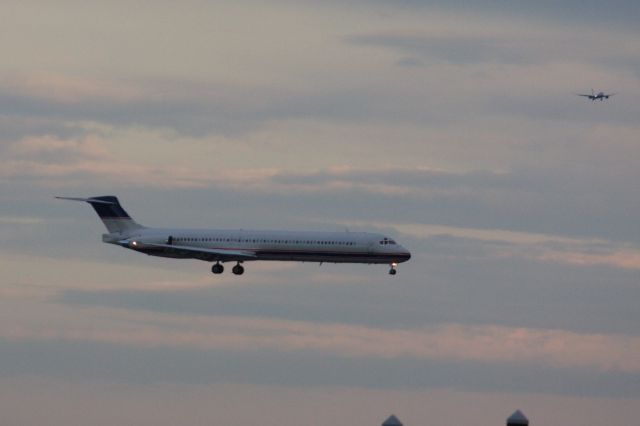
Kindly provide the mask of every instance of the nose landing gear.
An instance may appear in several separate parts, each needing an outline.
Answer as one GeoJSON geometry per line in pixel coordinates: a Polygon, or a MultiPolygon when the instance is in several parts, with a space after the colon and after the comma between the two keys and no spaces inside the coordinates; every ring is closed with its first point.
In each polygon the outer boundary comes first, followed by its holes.
{"type": "Polygon", "coordinates": [[[390,266],[389,274],[392,275],[396,275],[397,271],[396,269],[397,265],[397,263],[391,263],[390,266]]]}

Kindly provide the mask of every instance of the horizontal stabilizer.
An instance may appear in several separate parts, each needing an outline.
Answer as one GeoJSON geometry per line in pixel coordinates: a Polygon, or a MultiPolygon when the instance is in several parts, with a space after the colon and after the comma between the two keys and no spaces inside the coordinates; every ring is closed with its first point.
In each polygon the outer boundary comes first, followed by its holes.
{"type": "Polygon", "coordinates": [[[114,202],[96,199],[94,198],[89,198],[71,197],[67,197],[55,196],[56,199],[68,200],[85,202],[92,203],[111,205],[116,205],[116,203],[114,202]]]}

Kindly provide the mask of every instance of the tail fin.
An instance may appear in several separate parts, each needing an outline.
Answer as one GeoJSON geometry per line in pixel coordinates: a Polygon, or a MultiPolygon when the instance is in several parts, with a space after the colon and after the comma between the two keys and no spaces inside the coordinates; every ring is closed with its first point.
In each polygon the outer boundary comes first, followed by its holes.
{"type": "Polygon", "coordinates": [[[78,201],[83,201],[89,203],[94,209],[99,216],[110,233],[126,233],[130,231],[145,228],[133,220],[121,206],[116,196],[98,196],[89,198],[67,197],[54,197],[58,199],[78,201]]]}

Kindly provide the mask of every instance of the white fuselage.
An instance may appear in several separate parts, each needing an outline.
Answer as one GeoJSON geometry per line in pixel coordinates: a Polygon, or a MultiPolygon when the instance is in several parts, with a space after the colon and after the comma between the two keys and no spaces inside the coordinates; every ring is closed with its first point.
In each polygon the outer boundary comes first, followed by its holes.
{"type": "Polygon", "coordinates": [[[408,250],[398,244],[394,240],[377,233],[354,232],[266,231],[242,230],[210,230],[143,228],[131,232],[125,236],[121,234],[103,234],[103,241],[116,244],[150,255],[177,258],[194,258],[209,261],[228,261],[217,254],[227,252],[231,258],[234,253],[254,253],[255,257],[243,258],[243,261],[260,260],[299,261],[345,263],[371,263],[391,264],[404,262],[410,258],[408,250]],[[173,247],[193,248],[193,251],[177,252],[173,247]]]}

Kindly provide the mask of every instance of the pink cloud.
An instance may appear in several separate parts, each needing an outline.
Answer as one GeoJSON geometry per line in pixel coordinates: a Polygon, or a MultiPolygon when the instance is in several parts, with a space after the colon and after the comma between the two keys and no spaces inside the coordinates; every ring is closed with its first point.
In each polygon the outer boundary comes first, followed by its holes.
{"type": "Polygon", "coordinates": [[[607,266],[628,269],[632,269],[636,270],[640,269],[640,251],[630,248],[626,249],[615,249],[607,253],[595,253],[569,252],[560,252],[556,251],[545,253],[539,257],[541,260],[557,262],[583,266],[607,266]]]}
{"type": "Polygon", "coordinates": [[[100,140],[91,136],[75,139],[61,139],[53,136],[46,135],[40,136],[25,138],[12,145],[9,150],[9,154],[17,159],[32,159],[35,161],[44,161],[47,155],[52,154],[57,154],[59,158],[66,156],[72,159],[93,160],[105,160],[110,159],[110,155],[100,140]]]}

